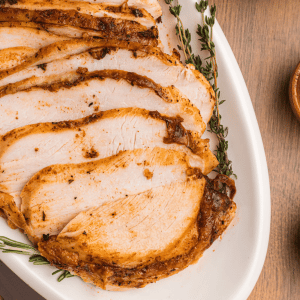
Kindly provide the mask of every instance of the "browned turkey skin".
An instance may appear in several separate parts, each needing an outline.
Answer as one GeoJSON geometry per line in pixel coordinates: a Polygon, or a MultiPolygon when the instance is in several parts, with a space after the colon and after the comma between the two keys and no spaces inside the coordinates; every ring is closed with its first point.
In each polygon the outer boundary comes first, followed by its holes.
{"type": "MultiPolygon", "coordinates": [[[[93,262],[93,257],[89,257],[86,261],[80,260],[78,253],[65,250],[61,244],[56,240],[56,236],[52,236],[47,240],[42,241],[38,243],[38,247],[41,254],[49,260],[51,264],[61,269],[65,269],[102,288],[109,289],[123,290],[129,288],[141,288],[151,283],[177,273],[198,260],[202,255],[205,250],[209,248],[216,239],[225,231],[234,217],[236,209],[236,205],[233,199],[235,192],[235,184],[233,180],[224,175],[218,175],[215,180],[211,180],[206,177],[206,185],[197,221],[198,239],[194,241],[193,247],[186,253],[165,261],[158,257],[156,262],[148,265],[138,266],[134,268],[122,268],[115,265],[101,264],[93,262]]],[[[190,171],[199,177],[203,176],[198,171],[194,169],[190,171]]]]}
{"type": "MultiPolygon", "coordinates": [[[[68,129],[74,128],[82,126],[95,122],[103,117],[116,112],[120,110],[114,109],[109,111],[101,112],[96,113],[82,119],[73,121],[67,121],[42,123],[34,124],[13,130],[4,135],[0,137],[0,141],[7,142],[7,147],[16,140],[20,138],[24,137],[35,132],[58,132],[63,130],[68,129]]],[[[174,117],[168,117],[162,116],[158,111],[153,111],[147,112],[146,110],[142,113],[148,116],[153,119],[161,120],[165,122],[167,127],[167,134],[163,141],[166,144],[170,144],[174,143],[182,145],[186,145],[190,150],[196,154],[199,152],[200,156],[206,146],[207,148],[207,140],[194,140],[191,131],[185,129],[181,124],[183,120],[180,116],[174,117]]]]}
{"type": "MultiPolygon", "coordinates": [[[[82,82],[92,79],[96,78],[100,80],[105,80],[106,78],[110,78],[116,80],[122,79],[125,80],[132,85],[135,85],[141,88],[148,88],[153,90],[157,95],[163,99],[168,102],[169,95],[163,90],[162,86],[156,83],[151,79],[141,75],[132,72],[128,72],[120,70],[104,70],[89,72],[87,68],[78,68],[76,71],[78,77],[74,76],[74,80],[69,80],[69,79],[60,81],[60,79],[53,83],[46,83],[39,85],[34,85],[29,88],[24,88],[18,86],[18,84],[12,84],[4,88],[0,89],[0,97],[9,94],[13,94],[17,92],[23,91],[27,91],[37,86],[46,90],[52,91],[56,91],[62,88],[70,88],[76,86],[82,82]]],[[[113,50],[109,48],[103,48],[101,52],[101,58],[105,57],[106,53],[108,53],[113,50]]],[[[46,68],[48,64],[44,64],[44,68],[46,68]]]]}
{"type": "MultiPolygon", "coordinates": [[[[133,86],[134,85],[138,86],[142,88],[149,88],[153,90],[157,95],[163,99],[168,102],[169,95],[167,95],[160,85],[159,85],[152,80],[144,76],[141,76],[135,73],[118,70],[105,70],[90,72],[85,68],[78,68],[77,73],[81,75],[73,81],[66,80],[57,82],[50,84],[44,84],[40,86],[42,88],[46,90],[55,91],[62,87],[66,88],[70,88],[77,85],[81,82],[86,81],[90,79],[96,78],[103,80],[106,78],[111,78],[116,80],[123,79],[125,80],[133,86]]],[[[166,122],[167,124],[169,136],[164,139],[164,142],[168,144],[173,143],[184,144],[188,146],[194,153],[201,152],[203,149],[202,148],[198,149],[199,145],[194,139],[191,132],[185,129],[180,123],[184,120],[179,116],[176,118],[168,118],[163,116],[156,111],[150,112],[150,116],[154,118],[160,119],[166,122]]],[[[4,92],[7,94],[17,92],[12,89],[6,89],[4,92]]],[[[104,47],[103,53],[106,53],[106,51],[112,51],[109,49],[104,47]]],[[[1,91],[0,96],[1,98],[1,91]]]]}
{"type": "Polygon", "coordinates": [[[80,13],[75,10],[58,10],[54,9],[48,10],[33,10],[5,7],[0,7],[0,22],[31,22],[39,25],[43,28],[43,24],[48,24],[62,26],[71,26],[71,27],[97,31],[97,37],[112,39],[119,39],[133,42],[137,42],[143,45],[157,46],[158,30],[154,27],[148,29],[144,26],[134,21],[117,19],[110,17],[96,17],[80,13]]]}

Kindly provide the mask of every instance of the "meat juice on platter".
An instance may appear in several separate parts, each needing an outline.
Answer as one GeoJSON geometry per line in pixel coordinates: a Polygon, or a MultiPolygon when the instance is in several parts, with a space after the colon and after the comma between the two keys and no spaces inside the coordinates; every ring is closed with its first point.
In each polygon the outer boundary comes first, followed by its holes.
{"type": "Polygon", "coordinates": [[[177,273],[199,260],[203,253],[226,229],[234,217],[236,208],[234,201],[235,185],[232,179],[220,174],[213,179],[208,177],[219,163],[210,148],[209,140],[202,138],[215,106],[215,93],[209,82],[191,65],[183,66],[176,50],[171,55],[164,52],[157,23],[163,13],[157,0],[150,0],[73,1],[18,0],[1,2],[0,9],[0,213],[11,228],[22,230],[40,252],[50,263],[104,289],[121,291],[133,288],[140,288],[177,273]]]}

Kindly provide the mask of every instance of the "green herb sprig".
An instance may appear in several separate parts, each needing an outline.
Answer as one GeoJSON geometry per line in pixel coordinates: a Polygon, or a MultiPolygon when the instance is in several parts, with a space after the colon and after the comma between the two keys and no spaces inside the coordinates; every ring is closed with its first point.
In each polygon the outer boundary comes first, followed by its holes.
{"type": "Polygon", "coordinates": [[[202,61],[199,55],[195,56],[192,52],[192,48],[190,44],[191,40],[191,34],[189,30],[190,29],[184,29],[182,21],[180,17],[180,14],[182,7],[181,5],[173,5],[173,0],[165,0],[165,3],[169,5],[169,10],[172,15],[176,18],[177,22],[175,27],[176,33],[179,39],[180,43],[180,45],[178,45],[178,49],[183,51],[185,58],[185,63],[188,64],[193,64],[198,71],[202,72],[202,61]]]}
{"type": "Polygon", "coordinates": [[[216,13],[216,6],[212,5],[210,8],[210,17],[204,15],[208,7],[208,1],[202,0],[195,4],[196,9],[201,15],[202,25],[198,24],[197,34],[200,38],[199,39],[201,47],[201,51],[208,51],[209,55],[205,60],[205,66],[200,56],[193,53],[192,48],[190,44],[191,40],[191,34],[188,29],[184,29],[182,21],[180,18],[180,13],[182,8],[181,4],[173,5],[173,0],[165,0],[165,3],[169,5],[169,12],[178,20],[175,28],[180,44],[178,48],[183,51],[185,58],[185,63],[194,65],[196,70],[200,71],[205,76],[208,81],[213,81],[212,86],[215,93],[216,104],[211,118],[209,122],[210,127],[209,131],[214,133],[217,137],[218,141],[216,152],[216,156],[219,162],[218,167],[213,171],[230,176],[238,177],[233,172],[232,165],[232,161],[229,160],[227,150],[228,152],[228,142],[226,138],[228,134],[228,127],[224,127],[221,123],[222,118],[219,111],[219,106],[226,101],[224,100],[220,100],[220,92],[218,86],[218,67],[216,57],[215,45],[213,41],[213,27],[215,23],[216,13]]]}
{"type": "MultiPolygon", "coordinates": [[[[32,246],[16,241],[13,240],[3,236],[0,236],[0,250],[4,253],[12,253],[25,255],[29,255],[29,262],[31,262],[35,265],[43,265],[50,264],[50,263],[45,257],[41,256],[39,251],[32,246]]],[[[59,282],[66,278],[75,277],[68,271],[59,269],[52,273],[52,275],[54,275],[60,272],[63,272],[57,279],[59,282]]]]}

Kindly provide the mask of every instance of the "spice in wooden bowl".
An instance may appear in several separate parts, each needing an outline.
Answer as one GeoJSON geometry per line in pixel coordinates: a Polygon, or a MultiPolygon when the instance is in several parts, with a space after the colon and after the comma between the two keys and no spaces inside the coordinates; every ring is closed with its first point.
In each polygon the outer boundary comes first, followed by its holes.
{"type": "Polygon", "coordinates": [[[292,109],[300,122],[300,63],[299,63],[294,72],[292,76],[290,81],[289,92],[289,97],[292,109]]]}

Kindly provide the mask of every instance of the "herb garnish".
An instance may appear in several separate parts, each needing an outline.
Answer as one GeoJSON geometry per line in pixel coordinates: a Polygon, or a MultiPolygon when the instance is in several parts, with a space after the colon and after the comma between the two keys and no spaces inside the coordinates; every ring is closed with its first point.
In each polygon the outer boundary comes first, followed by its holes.
{"type": "MultiPolygon", "coordinates": [[[[216,172],[230,176],[232,175],[236,177],[232,169],[232,163],[228,158],[227,152],[228,148],[228,141],[225,140],[228,134],[228,128],[221,125],[221,116],[219,112],[219,106],[226,100],[219,101],[220,97],[220,92],[217,84],[218,72],[218,68],[216,60],[216,55],[215,46],[213,42],[213,27],[215,23],[216,9],[215,5],[211,6],[210,11],[211,17],[205,16],[205,12],[208,6],[208,1],[202,0],[195,4],[197,10],[201,15],[203,25],[198,24],[197,35],[200,37],[201,51],[208,51],[210,56],[205,59],[206,64],[203,68],[203,62],[199,55],[196,56],[193,52],[190,44],[191,40],[191,35],[188,29],[184,29],[183,24],[179,16],[182,8],[182,5],[172,5],[173,0],[164,0],[169,6],[170,13],[177,19],[177,23],[175,29],[180,42],[179,49],[183,51],[185,58],[185,63],[194,65],[196,69],[204,75],[208,81],[214,80],[212,86],[215,92],[216,104],[211,119],[209,122],[211,132],[215,133],[218,139],[219,143],[217,147],[217,158],[219,162],[216,172]]],[[[30,255],[29,261],[36,265],[51,264],[47,259],[40,255],[40,252],[32,246],[0,236],[0,250],[4,253],[13,253],[17,254],[30,255]]],[[[63,272],[57,279],[59,282],[66,278],[75,277],[69,271],[57,269],[52,275],[63,272]]],[[[46,64],[41,64],[36,67],[46,70],[46,64]]],[[[43,236],[44,241],[49,239],[49,234],[43,236]]],[[[75,180],[70,179],[69,184],[75,180]]],[[[130,38],[130,34],[125,37],[130,38]]],[[[90,174],[90,170],[86,173],[90,174]]],[[[58,50],[62,51],[59,47],[58,50]]],[[[57,122],[51,122],[54,124],[57,122]]]]}
{"type": "Polygon", "coordinates": [[[205,66],[203,66],[203,62],[199,55],[195,55],[190,44],[191,40],[191,34],[189,29],[184,29],[182,21],[180,18],[180,14],[182,7],[181,5],[174,5],[172,4],[174,0],[165,0],[165,3],[169,5],[169,11],[177,20],[176,28],[176,33],[179,39],[180,45],[178,45],[179,50],[183,51],[185,58],[185,63],[194,65],[196,70],[200,71],[205,76],[208,81],[213,81],[212,87],[215,93],[216,103],[212,116],[209,122],[210,128],[208,131],[212,132],[218,137],[218,143],[216,152],[216,156],[219,162],[218,167],[213,171],[229,176],[233,175],[237,178],[236,174],[233,173],[232,166],[232,161],[229,160],[227,152],[228,148],[228,142],[226,138],[228,134],[228,127],[224,127],[221,123],[221,116],[219,110],[219,106],[226,101],[224,100],[220,100],[220,92],[217,84],[218,72],[216,57],[215,45],[213,41],[213,27],[215,23],[216,11],[216,6],[212,5],[210,8],[210,13],[211,17],[205,16],[205,12],[208,6],[208,1],[202,0],[195,4],[196,9],[201,15],[202,23],[203,25],[198,24],[197,34],[200,38],[199,39],[201,47],[201,51],[208,51],[209,55],[205,60],[205,66]]]}
{"type": "MultiPolygon", "coordinates": [[[[31,262],[35,265],[41,265],[50,264],[50,263],[47,259],[40,255],[40,252],[32,246],[19,242],[10,239],[6,237],[0,236],[0,250],[4,253],[12,253],[25,255],[29,255],[29,262],[31,262]]],[[[59,269],[52,273],[53,276],[59,272],[63,272],[57,279],[59,282],[66,278],[73,277],[76,275],[72,275],[69,271],[59,269]]]]}
{"type": "Polygon", "coordinates": [[[38,66],[36,67],[43,69],[41,70],[46,71],[47,64],[45,63],[43,64],[36,65],[38,66]]]}
{"type": "Polygon", "coordinates": [[[49,240],[49,233],[47,234],[43,234],[43,240],[45,241],[49,240]]]}

